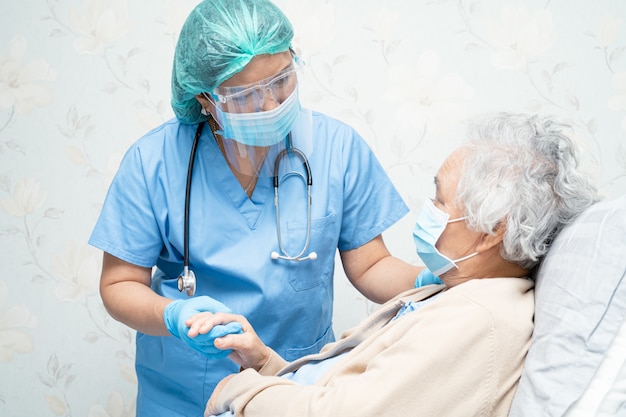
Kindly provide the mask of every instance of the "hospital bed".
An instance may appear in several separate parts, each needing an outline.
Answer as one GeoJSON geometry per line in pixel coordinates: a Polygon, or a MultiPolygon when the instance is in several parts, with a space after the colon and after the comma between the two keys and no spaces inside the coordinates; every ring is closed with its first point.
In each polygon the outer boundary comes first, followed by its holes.
{"type": "Polygon", "coordinates": [[[626,417],[626,195],[619,198],[599,202],[586,211],[558,235],[536,274],[536,289],[535,328],[525,365],[509,416],[516,417],[626,417]]]}

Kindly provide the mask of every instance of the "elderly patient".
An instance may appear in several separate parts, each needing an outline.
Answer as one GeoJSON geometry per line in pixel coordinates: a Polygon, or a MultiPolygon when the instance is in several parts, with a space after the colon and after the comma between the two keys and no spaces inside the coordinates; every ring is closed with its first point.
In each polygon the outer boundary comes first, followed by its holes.
{"type": "Polygon", "coordinates": [[[190,334],[205,333],[215,325],[236,321],[241,323],[245,332],[239,335],[228,335],[215,341],[216,348],[233,350],[229,357],[243,368],[241,372],[227,377],[219,383],[207,405],[205,415],[280,416],[507,416],[533,330],[533,282],[529,277],[530,270],[545,256],[551,242],[560,229],[597,200],[595,189],[577,167],[574,145],[562,132],[560,126],[549,118],[514,114],[495,114],[471,123],[467,142],[446,159],[435,176],[436,192],[433,200],[427,200],[418,216],[413,234],[418,253],[429,270],[440,277],[443,285],[428,285],[400,294],[336,342],[326,345],[320,353],[288,363],[262,343],[244,317],[225,313],[201,313],[188,322],[190,334]]]}

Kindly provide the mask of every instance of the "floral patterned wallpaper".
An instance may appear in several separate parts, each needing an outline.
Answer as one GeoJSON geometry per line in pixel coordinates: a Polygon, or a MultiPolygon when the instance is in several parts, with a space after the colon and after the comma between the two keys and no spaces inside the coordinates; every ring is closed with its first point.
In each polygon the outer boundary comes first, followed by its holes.
{"type": "MultiPolygon", "coordinates": [[[[0,337],[0,416],[133,416],[136,381],[134,373],[134,332],[107,316],[98,295],[101,253],[86,244],[110,181],[127,146],[148,130],[173,116],[169,103],[169,81],[172,55],[180,26],[198,0],[26,0],[2,3],[0,17],[0,337]]],[[[301,97],[306,106],[328,113],[353,125],[373,148],[413,212],[384,235],[393,254],[417,264],[410,233],[418,207],[433,192],[432,177],[444,157],[460,143],[462,122],[473,114],[500,110],[550,113],[569,123],[581,153],[583,166],[592,174],[606,199],[626,194],[626,4],[621,0],[534,0],[505,2],[496,0],[276,0],[295,24],[295,45],[306,61],[301,97]]],[[[350,288],[339,267],[337,272],[335,326],[338,332],[352,325],[375,307],[350,288]]]]}

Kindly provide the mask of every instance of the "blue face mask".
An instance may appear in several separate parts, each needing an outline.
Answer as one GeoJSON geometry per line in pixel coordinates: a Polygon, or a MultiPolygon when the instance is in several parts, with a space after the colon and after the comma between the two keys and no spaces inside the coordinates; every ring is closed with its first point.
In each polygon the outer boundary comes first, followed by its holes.
{"type": "Polygon", "coordinates": [[[274,145],[285,139],[291,130],[301,110],[298,93],[298,88],[296,87],[289,97],[277,107],[268,111],[261,111],[245,113],[226,112],[217,107],[217,120],[223,130],[217,132],[225,138],[234,140],[242,144],[250,146],[266,147],[274,145]]]}
{"type": "Polygon", "coordinates": [[[436,277],[447,272],[453,268],[458,268],[456,263],[470,258],[478,254],[478,251],[462,258],[452,260],[440,253],[435,246],[439,238],[449,223],[465,220],[468,217],[463,217],[451,220],[449,220],[449,215],[436,207],[430,199],[426,199],[422,209],[419,214],[413,231],[413,235],[417,253],[426,266],[436,277]]]}

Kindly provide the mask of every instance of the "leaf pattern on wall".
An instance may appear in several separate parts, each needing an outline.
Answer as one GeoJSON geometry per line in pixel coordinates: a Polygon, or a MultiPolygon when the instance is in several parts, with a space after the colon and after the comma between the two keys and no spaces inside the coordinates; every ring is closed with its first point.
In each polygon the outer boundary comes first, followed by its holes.
{"type": "MultiPolygon", "coordinates": [[[[198,0],[48,0],[7,2],[0,16],[0,175],[0,235],[2,275],[0,291],[0,415],[75,416],[133,416],[135,411],[134,332],[108,316],[97,291],[102,254],[86,244],[108,187],[126,149],[145,132],[174,116],[169,104],[171,61],[181,25],[198,0]]],[[[501,2],[497,0],[298,0],[276,0],[292,21],[295,31],[294,46],[306,63],[301,80],[302,103],[353,125],[371,146],[412,211],[383,236],[393,255],[418,264],[410,232],[423,199],[431,196],[433,176],[446,155],[462,142],[463,122],[473,114],[500,110],[550,113],[571,126],[571,135],[581,150],[581,163],[593,176],[606,198],[626,194],[626,11],[621,0],[576,3],[539,0],[501,2]]],[[[340,333],[377,308],[351,287],[337,266],[334,328],[340,333]]]]}

